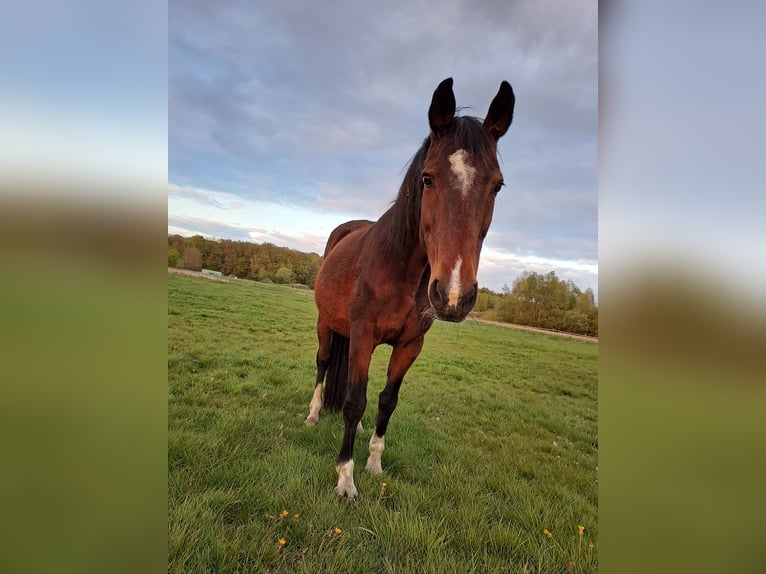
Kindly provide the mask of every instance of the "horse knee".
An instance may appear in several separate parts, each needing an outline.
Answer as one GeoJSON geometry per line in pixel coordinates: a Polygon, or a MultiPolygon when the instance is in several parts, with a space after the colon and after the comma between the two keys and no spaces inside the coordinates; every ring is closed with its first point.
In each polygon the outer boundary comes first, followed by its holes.
{"type": "Polygon", "coordinates": [[[356,424],[361,419],[366,407],[367,400],[365,394],[356,392],[350,392],[345,401],[343,410],[345,422],[356,424]]]}

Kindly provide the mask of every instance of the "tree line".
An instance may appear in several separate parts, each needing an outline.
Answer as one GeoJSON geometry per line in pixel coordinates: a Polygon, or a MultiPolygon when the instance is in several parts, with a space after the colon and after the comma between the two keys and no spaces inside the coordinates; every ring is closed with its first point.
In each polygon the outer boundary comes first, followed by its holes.
{"type": "MultiPolygon", "coordinates": [[[[486,288],[480,289],[474,314],[481,318],[593,336],[598,336],[598,311],[593,290],[589,288],[583,291],[571,281],[560,280],[553,271],[546,274],[526,271],[514,281],[512,287],[504,286],[500,294],[486,288]]],[[[188,238],[177,235],[168,235],[168,266],[199,271],[204,268],[245,279],[286,284],[303,284],[313,289],[322,258],[317,253],[306,253],[274,245],[270,243],[258,244],[241,241],[208,239],[198,235],[188,238]]]]}
{"type": "Polygon", "coordinates": [[[571,281],[565,281],[557,277],[553,270],[546,274],[526,271],[515,280],[512,287],[504,286],[500,295],[486,288],[480,289],[475,310],[479,317],[530,326],[598,337],[598,311],[593,290],[589,287],[583,291],[571,281]]]}
{"type": "Polygon", "coordinates": [[[168,266],[198,271],[204,268],[220,272],[228,276],[233,275],[238,278],[287,284],[297,283],[305,285],[313,289],[316,276],[322,259],[317,253],[305,253],[267,243],[261,244],[223,239],[219,240],[208,239],[198,234],[187,239],[179,235],[168,235],[168,266]]]}

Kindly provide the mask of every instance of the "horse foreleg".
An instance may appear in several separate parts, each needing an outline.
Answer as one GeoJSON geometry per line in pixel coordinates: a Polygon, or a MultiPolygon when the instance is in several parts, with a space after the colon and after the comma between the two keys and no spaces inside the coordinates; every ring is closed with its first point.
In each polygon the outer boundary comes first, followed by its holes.
{"type": "Polygon", "coordinates": [[[368,371],[372,353],[373,345],[365,339],[360,343],[352,336],[350,344],[349,366],[350,384],[343,410],[345,427],[342,446],[336,461],[336,471],[338,475],[338,482],[335,490],[339,495],[353,499],[357,497],[358,493],[353,480],[353,470],[354,466],[353,455],[355,436],[367,403],[366,392],[368,377],[368,371]]]}
{"type": "Polygon", "coordinates": [[[379,396],[379,406],[375,430],[369,442],[369,455],[366,466],[367,470],[374,475],[382,472],[381,458],[385,442],[384,438],[389,420],[397,405],[400,386],[406,373],[421,351],[423,344],[423,338],[419,338],[407,344],[394,347],[389,363],[387,377],[387,384],[379,396]]]}
{"type": "Polygon", "coordinates": [[[332,331],[328,327],[324,326],[320,320],[317,325],[317,331],[319,343],[319,347],[316,358],[317,372],[315,387],[310,404],[310,411],[305,423],[308,426],[315,426],[318,422],[322,404],[322,395],[323,383],[328,366],[330,357],[332,331]]]}

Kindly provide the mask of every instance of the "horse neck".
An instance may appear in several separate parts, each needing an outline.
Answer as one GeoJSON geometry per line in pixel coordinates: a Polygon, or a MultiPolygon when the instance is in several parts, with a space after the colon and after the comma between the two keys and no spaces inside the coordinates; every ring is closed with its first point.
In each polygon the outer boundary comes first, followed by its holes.
{"type": "Polygon", "coordinates": [[[408,214],[396,203],[404,201],[408,198],[399,198],[395,204],[382,216],[376,224],[376,238],[382,255],[381,263],[390,268],[406,282],[419,282],[422,274],[428,263],[427,254],[420,241],[419,230],[413,226],[413,221],[405,219],[408,214]]]}
{"type": "Polygon", "coordinates": [[[380,262],[391,271],[389,276],[398,278],[417,289],[421,277],[428,264],[427,254],[420,241],[420,233],[419,229],[420,219],[419,215],[422,190],[419,189],[420,174],[430,143],[430,137],[426,139],[411,161],[395,202],[374,226],[375,243],[381,254],[380,262]]]}

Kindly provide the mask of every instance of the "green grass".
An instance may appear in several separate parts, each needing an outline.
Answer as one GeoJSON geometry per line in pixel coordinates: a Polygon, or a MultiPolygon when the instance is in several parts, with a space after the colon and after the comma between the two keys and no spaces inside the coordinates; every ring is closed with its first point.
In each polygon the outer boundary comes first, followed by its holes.
{"type": "Polygon", "coordinates": [[[358,502],[351,503],[336,496],[334,461],[340,447],[343,426],[341,414],[323,412],[316,428],[303,426],[315,380],[316,312],[311,291],[240,281],[224,282],[172,274],[168,275],[169,476],[169,571],[174,572],[495,572],[561,572],[573,561],[576,573],[597,571],[597,344],[584,341],[466,321],[458,325],[437,322],[427,336],[424,350],[406,377],[386,438],[382,476],[370,476],[364,467],[390,348],[380,346],[372,359],[364,433],[358,436],[355,453],[358,502]],[[581,545],[577,524],[586,526],[581,545]]]}

